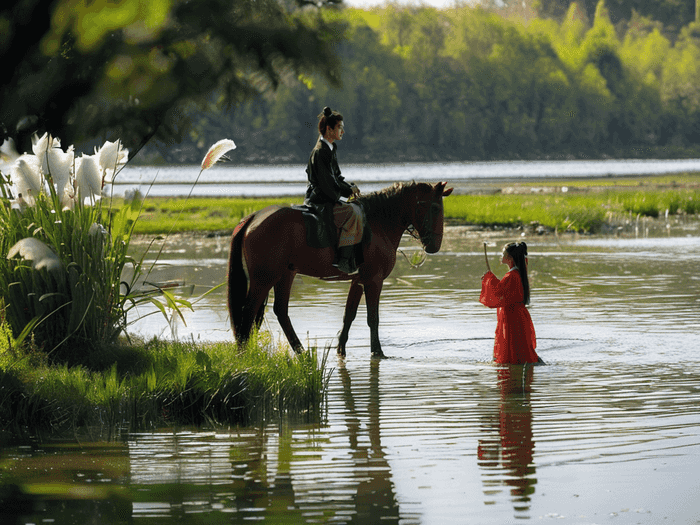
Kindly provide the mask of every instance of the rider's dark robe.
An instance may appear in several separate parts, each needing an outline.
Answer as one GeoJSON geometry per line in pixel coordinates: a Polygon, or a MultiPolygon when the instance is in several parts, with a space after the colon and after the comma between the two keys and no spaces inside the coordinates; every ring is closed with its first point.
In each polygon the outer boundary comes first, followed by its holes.
{"type": "Polygon", "coordinates": [[[308,184],[305,201],[313,205],[337,203],[341,197],[348,197],[352,195],[352,186],[342,177],[336,154],[337,147],[334,143],[332,149],[320,137],[311,153],[306,171],[308,178],[308,184]]]}

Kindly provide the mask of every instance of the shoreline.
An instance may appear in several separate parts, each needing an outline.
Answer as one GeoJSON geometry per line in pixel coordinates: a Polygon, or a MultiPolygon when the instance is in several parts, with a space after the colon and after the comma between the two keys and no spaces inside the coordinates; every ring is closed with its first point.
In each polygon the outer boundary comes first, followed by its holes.
{"type": "MultiPolygon", "coordinates": [[[[531,224],[524,226],[511,226],[472,224],[446,220],[444,228],[444,238],[457,237],[496,237],[545,238],[551,237],[572,239],[580,237],[593,238],[606,238],[611,237],[626,238],[700,236],[700,217],[694,216],[673,216],[667,220],[663,217],[656,218],[650,217],[641,217],[637,220],[613,222],[608,224],[599,232],[558,231],[538,224],[531,224]],[[679,235],[672,235],[675,230],[679,235]]],[[[178,242],[183,242],[189,239],[213,239],[230,238],[233,232],[233,228],[224,230],[193,230],[163,234],[136,233],[132,236],[134,241],[141,242],[166,239],[178,242]]]]}

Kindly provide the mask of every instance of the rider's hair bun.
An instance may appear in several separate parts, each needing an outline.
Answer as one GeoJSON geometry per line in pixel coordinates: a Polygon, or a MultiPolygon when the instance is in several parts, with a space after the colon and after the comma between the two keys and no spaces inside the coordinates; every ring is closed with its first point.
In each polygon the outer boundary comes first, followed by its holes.
{"type": "Polygon", "coordinates": [[[332,115],[332,111],[330,107],[326,106],[325,108],[324,106],[323,112],[324,116],[329,117],[332,115]]]}

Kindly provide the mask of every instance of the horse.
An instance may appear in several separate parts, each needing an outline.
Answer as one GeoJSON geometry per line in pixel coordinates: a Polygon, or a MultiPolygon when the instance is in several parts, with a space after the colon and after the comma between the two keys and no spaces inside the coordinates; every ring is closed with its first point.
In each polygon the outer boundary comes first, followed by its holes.
{"type": "Polygon", "coordinates": [[[255,212],[242,219],[234,230],[231,239],[228,270],[228,308],[234,336],[239,344],[244,344],[249,338],[254,328],[259,328],[263,320],[269,292],[274,288],[273,310],[292,349],[298,353],[303,352],[303,347],[293,328],[288,313],[291,289],[297,273],[327,280],[350,280],[350,286],[343,319],[343,326],[338,336],[337,355],[345,356],[350,327],[355,318],[362,293],[366,296],[367,322],[370,329],[371,355],[377,357],[384,357],[379,338],[379,301],[383,283],[395,266],[397,250],[402,236],[407,229],[420,240],[426,252],[431,254],[439,251],[442,242],[444,216],[442,199],[452,193],[453,188],[446,189],[446,183],[412,183],[395,184],[382,190],[357,197],[357,202],[362,206],[371,231],[371,240],[363,246],[363,261],[355,273],[347,275],[333,266],[335,248],[312,248],[307,244],[305,228],[302,212],[291,207],[271,206],[255,212]]]}

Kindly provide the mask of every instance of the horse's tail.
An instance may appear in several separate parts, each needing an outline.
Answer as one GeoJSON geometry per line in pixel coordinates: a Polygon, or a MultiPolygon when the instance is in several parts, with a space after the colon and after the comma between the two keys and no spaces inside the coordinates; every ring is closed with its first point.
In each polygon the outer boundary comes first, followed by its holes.
{"type": "Polygon", "coordinates": [[[231,324],[236,340],[242,342],[246,340],[250,334],[245,332],[243,325],[244,315],[244,307],[248,292],[249,284],[245,264],[243,250],[243,238],[248,225],[254,214],[251,214],[241,220],[234,230],[232,235],[229,255],[228,276],[228,307],[231,324]]]}

